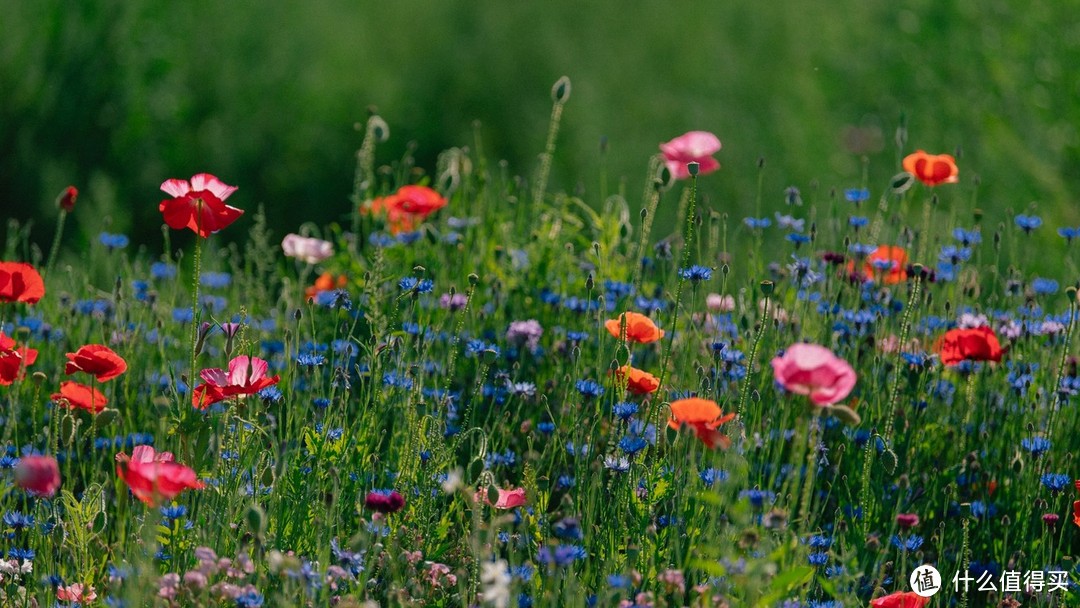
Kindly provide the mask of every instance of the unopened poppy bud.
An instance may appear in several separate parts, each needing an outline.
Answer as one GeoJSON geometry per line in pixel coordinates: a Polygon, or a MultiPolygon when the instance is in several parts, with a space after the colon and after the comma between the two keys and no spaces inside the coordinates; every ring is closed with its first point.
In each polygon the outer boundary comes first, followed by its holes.
{"type": "Polygon", "coordinates": [[[58,196],[56,201],[59,208],[68,213],[72,212],[75,206],[78,195],[78,190],[73,186],[67,186],[58,196]]]}
{"type": "Polygon", "coordinates": [[[974,212],[973,213],[974,220],[977,224],[981,220],[984,214],[983,210],[978,208],[977,208],[972,211],[974,212]]]}
{"type": "Polygon", "coordinates": [[[1065,294],[1067,298],[1071,301],[1076,299],[1078,291],[1075,286],[1070,286],[1065,289],[1065,294]]]}
{"type": "Polygon", "coordinates": [[[920,263],[916,263],[912,265],[912,271],[914,275],[920,277],[920,278],[924,276],[924,266],[920,263]]]}
{"type": "Polygon", "coordinates": [[[730,266],[726,263],[723,263],[721,267],[721,273],[725,276],[729,274],[730,270],[730,266]]]}
{"type": "Polygon", "coordinates": [[[35,371],[31,376],[36,385],[40,386],[47,379],[47,375],[44,373],[39,371],[35,371]]]}
{"type": "Polygon", "coordinates": [[[640,212],[640,217],[643,221],[647,216],[648,212],[646,208],[642,208],[640,212]]]}
{"type": "Polygon", "coordinates": [[[389,137],[389,129],[387,123],[382,118],[377,115],[372,115],[368,121],[368,127],[377,142],[385,142],[389,137]]]}
{"type": "Polygon", "coordinates": [[[594,286],[594,278],[591,272],[587,277],[585,284],[586,291],[591,291],[594,286]]]}
{"type": "Polygon", "coordinates": [[[118,418],[119,413],[118,410],[110,408],[106,408],[94,416],[93,421],[95,428],[102,428],[107,426],[118,418]]]}
{"type": "Polygon", "coordinates": [[[302,317],[302,312],[300,308],[296,308],[293,315],[295,321],[300,321],[302,317]]]}
{"type": "Polygon", "coordinates": [[[557,80],[552,89],[552,98],[557,103],[565,103],[569,98],[571,90],[571,84],[570,80],[567,76],[563,76],[557,80]]]}
{"type": "Polygon", "coordinates": [[[249,531],[257,538],[262,538],[265,534],[267,527],[267,517],[265,511],[258,505],[254,503],[250,505],[245,513],[245,518],[249,531]]]}
{"type": "Polygon", "coordinates": [[[901,124],[898,126],[894,137],[896,146],[901,149],[904,148],[908,140],[908,134],[906,126],[902,121],[901,124]]]}
{"type": "Polygon", "coordinates": [[[691,162],[686,164],[687,170],[690,175],[695,177],[699,174],[700,166],[698,162],[691,162]]]}
{"type": "Polygon", "coordinates": [[[495,350],[491,349],[485,349],[483,352],[483,357],[484,363],[489,365],[494,363],[496,361],[498,354],[495,350]]]}
{"type": "Polygon", "coordinates": [[[890,187],[894,194],[898,195],[902,194],[908,190],[913,186],[915,180],[914,175],[908,172],[904,171],[893,176],[890,181],[890,187]]]}
{"type": "Polygon", "coordinates": [[[478,283],[479,279],[478,275],[474,273],[470,273],[468,276],[468,280],[470,284],[474,286],[478,283]]]}
{"type": "Polygon", "coordinates": [[[775,285],[771,280],[765,280],[760,282],[759,286],[762,294],[767,297],[773,293],[775,285]]]}
{"type": "Polygon", "coordinates": [[[413,269],[414,273],[419,276],[423,276],[426,271],[426,268],[420,265],[416,265],[413,269]]]}

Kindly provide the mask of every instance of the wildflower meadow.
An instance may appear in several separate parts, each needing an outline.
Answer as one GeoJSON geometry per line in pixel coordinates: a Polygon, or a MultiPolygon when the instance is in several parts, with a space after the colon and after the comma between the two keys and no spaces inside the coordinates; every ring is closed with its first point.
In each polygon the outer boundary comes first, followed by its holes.
{"type": "Polygon", "coordinates": [[[106,230],[105,218],[88,214],[77,183],[57,194],[58,221],[47,251],[31,245],[29,229],[12,217],[0,268],[0,528],[0,606],[527,607],[531,606],[876,608],[1080,606],[1080,486],[1077,346],[1072,342],[1078,306],[1076,257],[1046,258],[1080,237],[1080,227],[1043,224],[1038,204],[1004,216],[980,210],[984,190],[960,155],[922,145],[920,133],[898,130],[887,182],[770,186],[762,160],[756,174],[727,170],[755,160],[705,128],[678,134],[638,160],[646,188],[631,193],[604,173],[576,176],[589,186],[567,193],[548,182],[564,112],[572,112],[570,80],[562,78],[551,89],[551,123],[537,166],[507,167],[469,145],[445,150],[431,167],[378,154],[394,128],[374,112],[360,125],[351,197],[337,201],[338,221],[318,226],[304,218],[306,201],[291,202],[295,231],[280,235],[267,226],[263,204],[212,166],[193,175],[161,174],[161,189],[125,204],[160,211],[161,251],[132,245],[128,235],[105,232],[85,249],[64,241],[73,225],[106,230]],[[757,184],[752,215],[733,214],[710,193],[724,180],[757,184]],[[677,220],[669,234],[652,227],[660,212],[677,220]]]}

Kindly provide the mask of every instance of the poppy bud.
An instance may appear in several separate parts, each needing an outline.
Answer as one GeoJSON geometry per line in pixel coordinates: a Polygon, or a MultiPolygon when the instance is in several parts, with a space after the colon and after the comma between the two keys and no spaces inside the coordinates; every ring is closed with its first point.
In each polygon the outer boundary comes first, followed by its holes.
{"type": "Polygon", "coordinates": [[[251,533],[257,538],[262,538],[265,534],[267,527],[267,517],[265,511],[258,505],[254,503],[250,505],[245,513],[245,519],[251,533]]]}
{"type": "Polygon", "coordinates": [[[760,282],[760,289],[763,295],[767,297],[773,293],[775,284],[772,281],[766,280],[760,282]]]}
{"type": "Polygon", "coordinates": [[[552,89],[552,95],[553,101],[560,104],[566,102],[570,96],[571,88],[571,84],[570,80],[567,76],[563,76],[557,80],[552,89]]]}
{"type": "Polygon", "coordinates": [[[902,194],[911,188],[914,183],[914,175],[905,171],[894,176],[890,181],[890,186],[894,194],[898,195],[902,194]]]}
{"type": "Polygon", "coordinates": [[[78,195],[78,190],[73,186],[67,186],[58,196],[56,201],[59,208],[68,213],[72,212],[75,206],[78,195]]]}
{"type": "Polygon", "coordinates": [[[690,175],[695,177],[699,174],[700,167],[699,163],[695,162],[687,163],[687,170],[690,175]]]}
{"type": "Polygon", "coordinates": [[[377,115],[372,115],[368,120],[368,128],[377,142],[385,142],[389,137],[389,129],[387,123],[382,118],[377,115]]]}
{"type": "Polygon", "coordinates": [[[469,284],[475,286],[479,281],[479,276],[474,273],[470,273],[468,276],[469,284]]]}

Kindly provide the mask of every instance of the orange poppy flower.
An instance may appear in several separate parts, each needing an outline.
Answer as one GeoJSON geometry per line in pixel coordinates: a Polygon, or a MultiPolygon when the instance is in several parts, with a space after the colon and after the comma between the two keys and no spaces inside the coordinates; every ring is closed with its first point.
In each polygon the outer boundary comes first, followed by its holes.
{"type": "Polygon", "coordinates": [[[725,449],[730,446],[730,439],[717,430],[723,424],[735,418],[735,413],[724,415],[722,409],[713,401],[694,397],[675,401],[670,404],[672,417],[669,421],[669,427],[677,430],[683,425],[690,426],[697,437],[710,449],[720,446],[725,449]]]}
{"type": "Polygon", "coordinates": [[[906,268],[908,261],[907,253],[903,248],[894,246],[880,246],[866,258],[860,272],[856,273],[854,260],[847,263],[847,271],[849,275],[858,277],[864,280],[879,280],[885,284],[895,284],[907,280],[906,268]]]}
{"type": "Polygon", "coordinates": [[[932,187],[944,183],[958,183],[958,168],[952,155],[946,154],[935,155],[929,154],[922,150],[918,150],[903,159],[902,165],[904,170],[912,174],[926,185],[932,187]]]}
{"type": "Polygon", "coordinates": [[[393,194],[372,200],[369,206],[360,208],[362,212],[386,216],[390,231],[394,234],[413,230],[419,222],[447,204],[446,199],[433,189],[425,186],[411,185],[401,187],[393,194]]]}
{"type": "Polygon", "coordinates": [[[345,274],[336,277],[331,273],[327,272],[322,274],[315,280],[314,284],[305,290],[305,297],[309,299],[315,297],[318,293],[347,287],[348,283],[348,278],[345,274]]]}
{"type": "Polygon", "coordinates": [[[661,339],[665,332],[657,327],[650,318],[642,314],[634,312],[624,312],[616,319],[610,319],[605,322],[605,328],[615,337],[619,339],[623,317],[625,318],[626,330],[626,340],[641,343],[650,343],[661,339]]]}
{"type": "Polygon", "coordinates": [[[106,408],[107,398],[99,391],[89,386],[69,381],[61,382],[60,391],[51,395],[52,400],[71,409],[83,409],[97,414],[106,408]]]}
{"type": "Polygon", "coordinates": [[[642,370],[626,365],[625,365],[617,369],[616,374],[621,378],[626,378],[627,382],[627,388],[633,393],[639,395],[653,393],[659,388],[660,382],[658,378],[651,374],[642,370]]]}

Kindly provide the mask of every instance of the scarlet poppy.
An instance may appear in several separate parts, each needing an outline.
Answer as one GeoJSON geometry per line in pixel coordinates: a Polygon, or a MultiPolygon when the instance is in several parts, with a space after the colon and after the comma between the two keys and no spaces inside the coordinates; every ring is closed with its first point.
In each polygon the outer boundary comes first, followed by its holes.
{"type": "Polygon", "coordinates": [[[693,397],[674,401],[670,405],[672,416],[669,422],[669,427],[677,430],[683,425],[689,426],[698,438],[710,449],[720,446],[725,449],[730,446],[730,439],[718,430],[721,425],[735,418],[735,413],[724,415],[722,410],[714,401],[693,397]]]}
{"type": "Polygon", "coordinates": [[[200,374],[206,383],[196,387],[192,395],[193,406],[199,409],[205,409],[215,403],[234,396],[252,395],[279,382],[280,376],[267,377],[268,365],[266,361],[257,357],[239,356],[230,361],[228,371],[218,368],[204,369],[200,374]]]}
{"type": "Polygon", "coordinates": [[[345,288],[348,284],[348,278],[345,274],[336,277],[331,273],[327,272],[320,275],[315,281],[313,285],[305,289],[305,297],[309,299],[314,297],[321,292],[345,288]]]}
{"type": "Polygon", "coordinates": [[[944,183],[958,183],[958,168],[952,155],[946,154],[932,155],[922,150],[918,150],[903,159],[902,164],[903,168],[925,184],[932,187],[944,183]]]}
{"type": "Polygon", "coordinates": [[[914,592],[897,592],[871,601],[870,608],[924,608],[930,601],[930,597],[923,597],[914,592]]]}
{"type": "Polygon", "coordinates": [[[228,226],[243,214],[242,210],[223,203],[238,188],[225,184],[212,174],[200,173],[192,177],[190,181],[175,179],[166,180],[161,186],[162,190],[175,198],[161,201],[159,208],[167,225],[174,229],[189,228],[203,238],[228,226]]]}
{"type": "Polygon", "coordinates": [[[955,365],[965,360],[976,361],[987,361],[1000,362],[1003,352],[999,340],[991,328],[985,326],[971,329],[953,329],[946,332],[935,344],[935,349],[939,354],[943,365],[955,365]]]}
{"type": "Polygon", "coordinates": [[[116,454],[118,476],[125,482],[137,499],[150,506],[155,506],[163,501],[171,500],[180,494],[184,489],[200,489],[206,486],[198,480],[196,472],[189,467],[176,463],[172,454],[168,452],[156,452],[152,446],[141,445],[134,448],[130,457],[125,453],[116,454]]]}
{"type": "Polygon", "coordinates": [[[94,413],[98,413],[105,409],[108,402],[105,396],[95,388],[74,382],[66,381],[61,383],[59,392],[51,395],[53,401],[70,409],[83,409],[94,413]]]}
{"type": "Polygon", "coordinates": [[[37,350],[24,347],[16,349],[16,341],[0,333],[0,385],[9,385],[22,376],[26,367],[34,363],[38,354],[37,350]]]}
{"type": "Polygon", "coordinates": [[[408,185],[400,188],[393,194],[372,200],[369,206],[360,210],[365,213],[372,213],[385,216],[393,234],[413,230],[418,223],[447,204],[447,200],[434,190],[426,186],[408,185]]]}
{"type": "Polygon", "coordinates": [[[0,302],[23,302],[29,304],[33,304],[39,301],[44,295],[45,289],[42,277],[31,265],[17,262],[0,262],[0,302]]]}
{"type": "Polygon", "coordinates": [[[97,381],[104,382],[123,374],[127,368],[126,361],[116,353],[106,346],[102,345],[87,345],[81,347],[74,353],[66,353],[68,361],[65,368],[65,373],[69,375],[81,371],[95,376],[97,381]]]}
{"type": "Polygon", "coordinates": [[[890,246],[879,246],[866,258],[860,272],[856,274],[854,261],[849,261],[847,265],[847,272],[864,280],[880,281],[885,284],[894,284],[902,282],[907,279],[906,269],[908,258],[906,251],[902,247],[890,246]]]}
{"type": "Polygon", "coordinates": [[[615,319],[610,319],[605,322],[605,327],[613,337],[619,338],[623,321],[625,318],[626,334],[626,340],[641,343],[652,343],[664,337],[664,331],[658,328],[650,318],[640,313],[634,312],[625,312],[615,319]]]}
{"type": "Polygon", "coordinates": [[[626,378],[628,391],[639,395],[652,393],[656,391],[659,387],[660,382],[658,378],[651,374],[642,370],[627,365],[625,365],[617,369],[616,374],[621,378],[626,378]]]}

